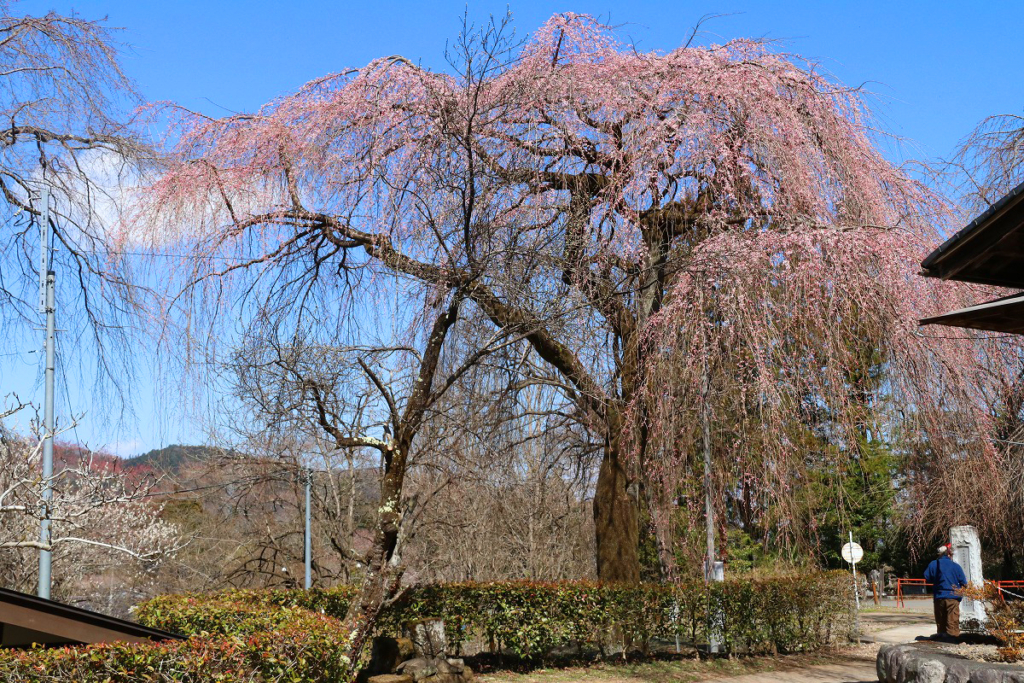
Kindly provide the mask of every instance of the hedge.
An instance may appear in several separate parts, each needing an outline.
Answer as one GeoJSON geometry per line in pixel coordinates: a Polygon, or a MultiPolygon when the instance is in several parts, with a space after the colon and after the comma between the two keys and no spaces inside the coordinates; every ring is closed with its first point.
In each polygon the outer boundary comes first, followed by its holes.
{"type": "MultiPolygon", "coordinates": [[[[705,643],[712,630],[728,651],[758,653],[814,650],[848,638],[852,622],[849,578],[844,573],[832,572],[766,579],[736,579],[707,586],[702,583],[674,585],[605,586],[594,583],[469,583],[419,586],[407,590],[382,616],[379,632],[396,635],[405,621],[435,617],[444,619],[451,646],[462,649],[470,640],[485,641],[511,654],[543,661],[558,646],[646,651],[655,639],[705,643]],[[719,614],[715,624],[709,624],[708,614],[719,614]]],[[[0,652],[0,679],[35,682],[70,681],[117,683],[144,680],[177,681],[344,681],[352,668],[338,646],[346,639],[340,624],[354,591],[350,586],[323,590],[229,590],[207,595],[161,596],[142,605],[136,613],[141,623],[191,636],[188,641],[0,652]]]]}
{"type": "MultiPolygon", "coordinates": [[[[714,584],[644,584],[637,586],[607,586],[587,582],[555,583],[510,582],[426,585],[411,588],[383,615],[378,628],[383,633],[399,634],[403,622],[432,617],[444,619],[450,644],[457,649],[473,638],[482,638],[512,655],[542,657],[555,647],[589,645],[601,649],[647,649],[654,638],[673,639],[678,635],[688,643],[707,643],[710,627],[728,651],[787,652],[816,649],[847,637],[852,626],[849,577],[843,572],[827,572],[766,579],[736,579],[714,584]],[[709,624],[708,614],[719,613],[717,624],[709,624]]],[[[304,608],[341,619],[344,615],[354,589],[345,587],[323,590],[232,590],[209,596],[164,596],[144,604],[137,613],[143,624],[193,635],[204,631],[228,634],[239,630],[230,611],[224,614],[221,605],[239,605],[262,612],[282,608],[304,608]]]]}
{"type": "Polygon", "coordinates": [[[814,650],[850,636],[852,621],[849,578],[842,572],[756,580],[732,580],[707,586],[703,583],[612,586],[584,583],[541,584],[531,583],[455,584],[420,587],[409,592],[382,621],[381,629],[395,633],[403,621],[437,616],[445,621],[449,642],[457,648],[472,638],[482,638],[515,655],[541,658],[556,647],[588,645],[599,649],[648,650],[653,639],[672,640],[677,636],[689,643],[706,643],[712,630],[727,650],[754,653],[814,650]],[[716,625],[709,622],[708,614],[720,614],[716,625]]]}

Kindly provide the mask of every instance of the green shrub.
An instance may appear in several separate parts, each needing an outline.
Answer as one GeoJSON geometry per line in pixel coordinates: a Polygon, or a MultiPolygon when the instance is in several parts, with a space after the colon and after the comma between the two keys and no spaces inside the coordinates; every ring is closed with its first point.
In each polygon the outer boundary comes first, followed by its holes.
{"type": "MultiPolygon", "coordinates": [[[[567,646],[646,650],[654,639],[681,639],[704,644],[712,630],[729,651],[788,652],[817,649],[847,637],[852,623],[848,576],[832,572],[766,579],[739,579],[708,585],[702,583],[611,586],[584,582],[551,584],[527,582],[475,583],[414,586],[384,612],[377,629],[396,635],[406,621],[435,617],[444,619],[450,643],[458,649],[471,639],[482,639],[508,653],[543,661],[555,648],[567,646]]],[[[111,645],[24,651],[0,651],[0,679],[36,683],[74,680],[86,683],[144,681],[343,681],[352,668],[341,652],[346,636],[340,624],[355,591],[350,587],[321,590],[229,590],[207,595],[162,596],[144,603],[136,613],[141,623],[192,637],[180,642],[111,645]]]]}
{"type": "Polygon", "coordinates": [[[528,657],[542,657],[555,646],[591,645],[604,651],[611,647],[647,650],[653,639],[673,640],[676,635],[692,643],[708,643],[710,628],[729,651],[762,652],[791,652],[817,649],[849,636],[852,622],[849,578],[842,572],[830,572],[769,579],[740,579],[706,585],[701,582],[685,584],[644,584],[637,586],[606,586],[590,583],[543,584],[523,582],[483,584],[468,583],[421,587],[409,591],[382,620],[382,631],[397,632],[402,622],[427,617],[444,618],[450,642],[455,648],[477,635],[511,653],[528,657]],[[716,613],[720,616],[712,624],[708,614],[716,613]]]}
{"type": "Polygon", "coordinates": [[[347,680],[351,667],[338,644],[346,639],[338,619],[301,608],[283,607],[268,611],[253,605],[233,604],[219,596],[214,600],[157,598],[146,605],[147,622],[160,624],[173,630],[187,631],[194,636],[186,640],[157,643],[115,644],[28,650],[0,650],[0,680],[34,683],[69,681],[88,683],[136,683],[140,681],[170,681],[193,683],[212,681],[231,683],[258,681],[302,682],[347,680]]]}

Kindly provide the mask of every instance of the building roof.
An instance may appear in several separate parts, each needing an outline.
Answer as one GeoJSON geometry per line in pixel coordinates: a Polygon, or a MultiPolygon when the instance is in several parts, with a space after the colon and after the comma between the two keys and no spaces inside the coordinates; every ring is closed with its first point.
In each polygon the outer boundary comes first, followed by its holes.
{"type": "Polygon", "coordinates": [[[118,642],[139,642],[151,640],[183,639],[181,635],[143,626],[139,624],[24,593],[0,588],[0,647],[29,647],[34,643],[45,645],[70,645],[118,642]]]}
{"type": "Polygon", "coordinates": [[[1024,183],[1022,183],[942,244],[922,262],[922,275],[930,277],[1014,288],[1024,289],[1024,183]]]}
{"type": "Polygon", "coordinates": [[[1019,334],[1024,334],[1024,294],[1016,294],[986,303],[961,309],[938,316],[921,320],[920,325],[934,324],[1019,334]]]}
{"type": "MultiPolygon", "coordinates": [[[[1023,182],[934,250],[922,263],[922,275],[930,277],[1018,289],[1024,289],[1024,184],[1023,182]]],[[[936,324],[1018,334],[1024,334],[1024,295],[1015,294],[982,304],[921,320],[920,325],[936,324]]]]}

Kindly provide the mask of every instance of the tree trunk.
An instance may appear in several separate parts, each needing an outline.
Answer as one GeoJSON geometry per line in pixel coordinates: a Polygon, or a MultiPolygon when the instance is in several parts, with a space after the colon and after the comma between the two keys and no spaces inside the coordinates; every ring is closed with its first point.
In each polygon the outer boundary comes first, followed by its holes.
{"type": "Polygon", "coordinates": [[[401,531],[404,482],[413,441],[422,423],[426,409],[440,396],[432,393],[433,379],[438,367],[441,350],[448,331],[455,322],[460,299],[455,296],[446,313],[436,319],[420,362],[418,377],[404,411],[399,419],[393,401],[381,383],[364,363],[363,368],[378,386],[390,404],[395,428],[394,437],[382,451],[385,471],[381,483],[381,498],[373,544],[366,557],[366,572],[359,592],[348,608],[344,623],[347,640],[344,644],[351,667],[349,680],[354,681],[358,670],[359,659],[381,611],[398,590],[403,571],[399,556],[399,544],[401,531]]]}
{"type": "Polygon", "coordinates": [[[402,471],[400,477],[393,471],[385,475],[382,488],[382,502],[373,544],[366,557],[366,571],[359,591],[348,608],[344,623],[344,630],[349,636],[344,646],[352,667],[349,680],[355,681],[360,657],[382,609],[390,598],[397,592],[403,572],[402,566],[394,562],[401,520],[399,508],[406,459],[404,453],[399,456],[402,471]]]}
{"type": "Polygon", "coordinates": [[[638,503],[629,492],[630,481],[621,459],[616,438],[606,446],[597,481],[593,505],[594,510],[597,568],[598,579],[603,582],[640,583],[638,503]]]}

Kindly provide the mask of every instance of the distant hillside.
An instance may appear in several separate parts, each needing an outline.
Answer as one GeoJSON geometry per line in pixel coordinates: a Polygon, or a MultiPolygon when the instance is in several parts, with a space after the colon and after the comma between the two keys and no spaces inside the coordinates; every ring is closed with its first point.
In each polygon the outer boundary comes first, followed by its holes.
{"type": "Polygon", "coordinates": [[[177,472],[186,464],[215,456],[222,453],[220,449],[204,446],[191,446],[174,444],[163,448],[155,449],[141,455],[124,460],[123,466],[127,468],[146,467],[165,472],[177,472]]]}

